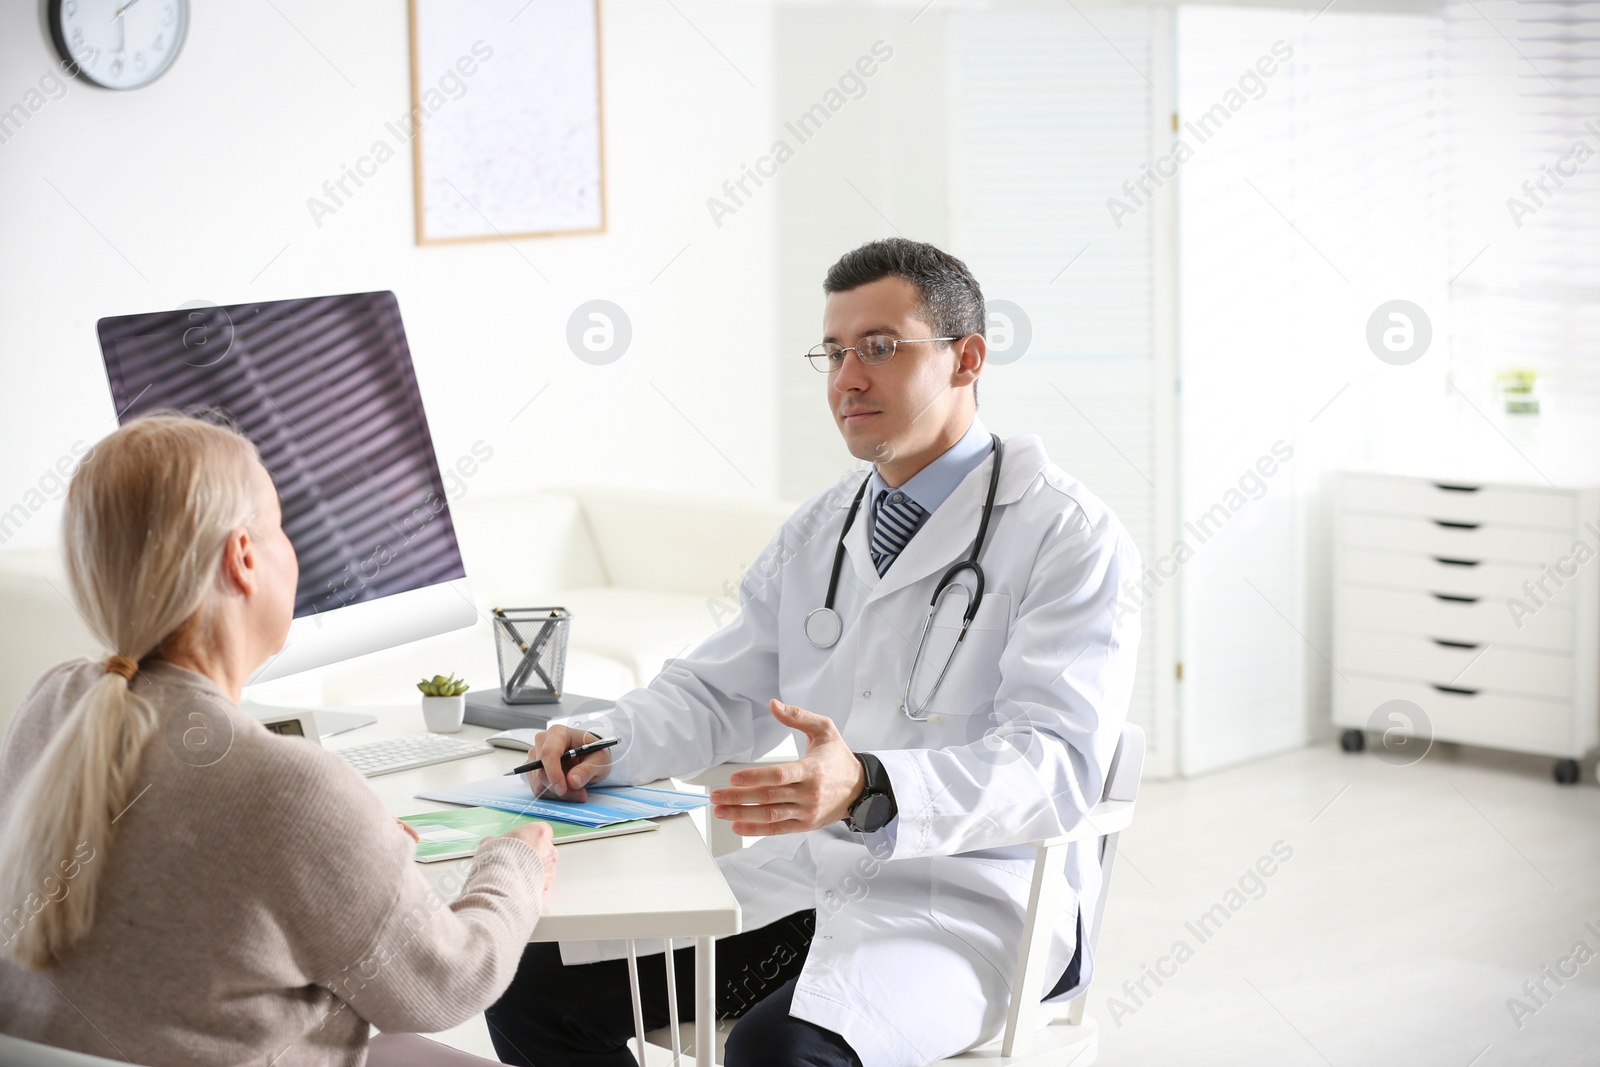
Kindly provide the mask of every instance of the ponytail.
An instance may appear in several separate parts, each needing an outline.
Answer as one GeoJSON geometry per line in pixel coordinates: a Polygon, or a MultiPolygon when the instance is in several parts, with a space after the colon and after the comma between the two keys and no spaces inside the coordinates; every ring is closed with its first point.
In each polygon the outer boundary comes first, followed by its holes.
{"type": "Polygon", "coordinates": [[[155,414],[130,423],[99,444],[75,474],[67,496],[64,542],[74,601],[94,630],[114,642],[118,650],[60,725],[17,787],[7,825],[0,828],[0,957],[35,970],[52,966],[92,928],[98,887],[117,822],[142,794],[140,772],[146,746],[161,725],[161,712],[131,687],[140,663],[187,625],[201,620],[217,578],[222,548],[229,533],[252,519],[248,469],[257,456],[251,442],[228,429],[190,418],[155,414]]]}
{"type": "Polygon", "coordinates": [[[157,726],[156,711],[148,701],[130,691],[128,678],[109,669],[87,691],[61,725],[16,791],[16,812],[0,849],[0,899],[13,905],[2,918],[6,957],[24,966],[40,970],[54,963],[60,948],[78,942],[92,926],[97,884],[104,864],[114,823],[133,800],[140,755],[157,726]],[[61,774],[63,768],[104,768],[104,774],[61,774]]]}

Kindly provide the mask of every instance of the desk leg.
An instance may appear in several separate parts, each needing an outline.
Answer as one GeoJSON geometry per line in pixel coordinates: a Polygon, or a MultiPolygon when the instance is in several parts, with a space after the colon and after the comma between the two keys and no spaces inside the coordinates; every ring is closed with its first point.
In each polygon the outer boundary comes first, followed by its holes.
{"type": "Polygon", "coordinates": [[[642,1005],[637,960],[636,942],[630,938],[627,943],[628,976],[629,980],[635,1031],[637,1042],[637,1061],[642,1065],[646,1063],[646,1044],[642,1013],[642,1005]]]}
{"type": "Polygon", "coordinates": [[[665,943],[664,957],[666,973],[666,981],[669,1009],[669,1026],[671,1045],[673,1056],[673,1067],[680,1067],[680,1020],[675,973],[675,959],[670,937],[665,943]]]}
{"type": "Polygon", "coordinates": [[[714,937],[697,937],[695,941],[695,1067],[716,1067],[717,1027],[715,993],[714,937]]]}

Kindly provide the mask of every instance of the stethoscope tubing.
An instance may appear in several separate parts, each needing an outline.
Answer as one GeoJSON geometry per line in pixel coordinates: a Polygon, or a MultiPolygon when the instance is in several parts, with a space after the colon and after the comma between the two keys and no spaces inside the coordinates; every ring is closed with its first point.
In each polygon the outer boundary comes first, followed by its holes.
{"type": "MultiPolygon", "coordinates": [[[[959,634],[933,687],[921,703],[924,709],[937,693],[976,615],[982,600],[986,578],[979,560],[991,522],[1003,455],[1003,444],[998,435],[991,435],[994,453],[987,494],[974,544],[966,559],[958,561],[945,571],[936,585],[901,700],[901,710],[914,721],[927,721],[927,717],[914,712],[911,707],[911,690],[931,626],[943,597],[955,584],[955,579],[963,570],[970,570],[974,577],[974,590],[970,593],[959,634]]],[[[827,648],[836,643],[843,627],[833,607],[846,548],[846,537],[853,524],[871,479],[870,472],[854,496],[837,544],[824,606],[807,614],[804,627],[807,637],[816,648],[827,648]],[[818,633],[824,631],[828,640],[819,639],[818,633]]]]}

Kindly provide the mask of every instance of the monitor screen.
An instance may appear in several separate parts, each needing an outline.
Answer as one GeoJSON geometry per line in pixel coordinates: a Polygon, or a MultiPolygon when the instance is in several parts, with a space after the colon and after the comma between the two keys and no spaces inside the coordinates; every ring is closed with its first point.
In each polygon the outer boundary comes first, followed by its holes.
{"type": "Polygon", "coordinates": [[[281,497],[284,529],[296,550],[300,569],[294,615],[301,618],[461,578],[465,574],[394,293],[378,292],[175,310],[101,319],[97,328],[118,418],[123,423],[152,411],[216,412],[255,442],[281,497]]]}

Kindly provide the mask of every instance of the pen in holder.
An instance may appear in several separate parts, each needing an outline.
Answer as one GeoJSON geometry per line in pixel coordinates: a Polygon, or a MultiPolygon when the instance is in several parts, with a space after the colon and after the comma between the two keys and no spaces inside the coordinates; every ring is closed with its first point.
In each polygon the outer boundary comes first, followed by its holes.
{"type": "Polygon", "coordinates": [[[511,704],[530,704],[553,703],[560,701],[571,614],[564,608],[556,607],[493,609],[494,624],[502,701],[511,704]]]}

